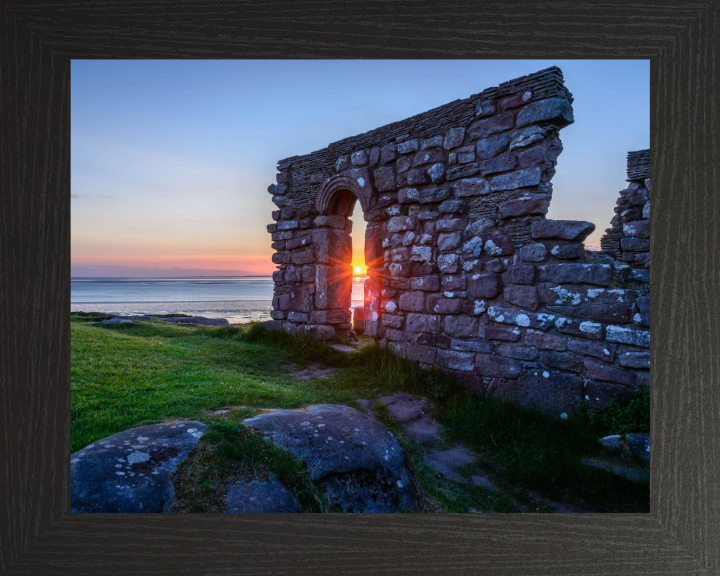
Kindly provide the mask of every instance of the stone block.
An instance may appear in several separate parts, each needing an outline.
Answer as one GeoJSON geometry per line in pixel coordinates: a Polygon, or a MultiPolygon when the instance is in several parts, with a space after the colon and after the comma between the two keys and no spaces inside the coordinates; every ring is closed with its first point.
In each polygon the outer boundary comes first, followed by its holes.
{"type": "Polygon", "coordinates": [[[300,265],[309,264],[315,261],[315,255],[313,249],[306,249],[302,250],[296,250],[291,253],[291,262],[296,265],[300,265]]]}
{"type": "Polygon", "coordinates": [[[632,388],[622,385],[614,384],[606,382],[596,381],[589,381],[587,385],[586,394],[585,398],[590,408],[598,409],[602,411],[606,408],[611,398],[615,397],[621,401],[629,399],[633,393],[632,388]]]}
{"type": "Polygon", "coordinates": [[[397,147],[397,152],[401,154],[407,154],[418,150],[418,140],[413,139],[411,140],[407,140],[398,144],[397,147]]]}
{"type": "Polygon", "coordinates": [[[436,315],[412,313],[407,315],[406,321],[405,330],[411,332],[420,332],[439,333],[440,329],[440,317],[436,315]]]}
{"type": "Polygon", "coordinates": [[[574,354],[566,352],[544,352],[542,355],[542,362],[546,367],[575,372],[579,372],[582,370],[583,362],[582,358],[574,354]]]}
{"type": "Polygon", "coordinates": [[[474,366],[475,372],[483,376],[510,379],[514,379],[519,377],[522,371],[522,363],[517,360],[500,356],[480,353],[476,355],[474,366]]]}
{"type": "Polygon", "coordinates": [[[291,257],[289,252],[277,252],[271,256],[271,261],[276,264],[286,264],[290,262],[290,257],[291,257]]]}
{"type": "Polygon", "coordinates": [[[582,221],[556,220],[539,219],[533,222],[531,228],[533,239],[561,239],[581,242],[585,240],[589,234],[595,230],[595,225],[589,222],[582,221]]]}
{"type": "Polygon", "coordinates": [[[489,395],[497,399],[515,403],[524,408],[538,410],[550,418],[560,418],[563,413],[572,414],[576,411],[582,394],[583,386],[583,381],[581,377],[563,372],[535,369],[530,369],[516,381],[502,382],[487,391],[489,395]]]}
{"type": "Polygon", "coordinates": [[[405,317],[400,315],[395,315],[386,313],[381,316],[381,321],[383,326],[387,328],[400,329],[403,327],[405,321],[405,317]]]}
{"type": "Polygon", "coordinates": [[[444,143],[444,148],[448,150],[456,148],[462,145],[465,135],[465,128],[460,127],[456,127],[449,130],[445,138],[444,143]]]}
{"type": "Polygon", "coordinates": [[[457,159],[459,164],[465,164],[470,163],[475,161],[475,146],[468,146],[461,148],[456,151],[457,159]]]}
{"type": "Polygon", "coordinates": [[[545,350],[554,350],[561,351],[567,349],[567,339],[568,338],[531,330],[527,330],[525,334],[524,343],[545,350]]]}
{"type": "Polygon", "coordinates": [[[534,311],[538,309],[540,304],[537,288],[534,286],[509,286],[505,288],[504,294],[504,298],[507,302],[528,310],[534,311]]]}
{"type": "Polygon", "coordinates": [[[521,168],[533,166],[547,162],[546,149],[544,146],[536,146],[532,148],[524,151],[518,154],[518,163],[521,168]]]}
{"type": "Polygon", "coordinates": [[[351,237],[345,230],[329,229],[316,229],[312,231],[312,243],[315,249],[316,258],[319,263],[333,265],[342,265],[349,264],[352,259],[352,250],[351,237]]]}
{"type": "Polygon", "coordinates": [[[487,255],[495,257],[514,254],[514,246],[511,238],[506,235],[498,233],[491,236],[485,241],[484,249],[487,255]]]}
{"type": "Polygon", "coordinates": [[[537,349],[533,347],[528,347],[511,344],[503,344],[498,347],[498,353],[503,356],[520,360],[531,361],[537,358],[539,353],[537,349]]]}
{"type": "Polygon", "coordinates": [[[437,353],[437,349],[431,346],[428,346],[416,344],[408,344],[406,350],[406,357],[410,360],[430,365],[435,363],[437,353]]]}
{"type": "Polygon", "coordinates": [[[317,227],[328,227],[340,229],[345,229],[346,225],[346,221],[345,217],[337,215],[320,215],[315,218],[314,222],[317,227]]]}
{"type": "Polygon", "coordinates": [[[488,309],[488,314],[495,322],[507,324],[511,324],[522,327],[528,327],[539,330],[546,330],[552,326],[555,319],[554,315],[543,313],[535,313],[516,310],[511,310],[501,306],[490,306],[488,309]]]}
{"type": "Polygon", "coordinates": [[[443,233],[439,234],[438,239],[438,246],[439,250],[443,251],[447,251],[456,249],[460,245],[461,239],[461,235],[456,232],[452,233],[443,233]]]}
{"type": "Polygon", "coordinates": [[[389,219],[387,227],[388,233],[392,233],[403,232],[409,230],[415,230],[417,227],[417,220],[415,217],[407,216],[394,216],[389,219]]]}
{"type": "Polygon", "coordinates": [[[423,150],[416,154],[413,161],[413,166],[417,167],[439,162],[446,162],[446,156],[444,151],[440,149],[429,149],[427,150],[423,150]]]}
{"type": "Polygon", "coordinates": [[[650,220],[642,220],[640,221],[631,222],[623,225],[623,232],[625,236],[642,239],[650,239],[650,220]]]}
{"type": "Polygon", "coordinates": [[[437,351],[437,364],[442,367],[465,372],[472,372],[474,367],[475,353],[463,352],[442,349],[437,351]]]}
{"type": "Polygon", "coordinates": [[[650,356],[649,352],[624,352],[619,355],[619,361],[621,366],[629,368],[644,369],[650,369],[650,356]]]}
{"type": "Polygon", "coordinates": [[[476,146],[476,152],[479,159],[484,160],[492,158],[499,154],[508,146],[509,140],[508,134],[501,134],[496,136],[484,139],[479,141],[476,146]]]}
{"type": "Polygon", "coordinates": [[[375,185],[379,192],[392,191],[396,190],[396,175],[392,166],[387,166],[376,169],[374,172],[375,185]]]}
{"type": "Polygon", "coordinates": [[[496,274],[476,274],[470,279],[469,293],[474,298],[495,298],[501,293],[503,288],[502,284],[502,280],[500,276],[496,274]]]}
{"type": "MultiPolygon", "coordinates": [[[[446,180],[455,180],[472,176],[479,172],[479,168],[478,163],[471,163],[455,166],[447,170],[446,175],[446,180]]],[[[483,193],[489,193],[489,188],[488,190],[483,193]]],[[[456,196],[460,196],[457,192],[456,192],[456,196]]],[[[476,192],[476,195],[482,192],[476,192]]]]}
{"type": "MultiPolygon", "coordinates": [[[[311,312],[309,321],[314,324],[340,324],[349,322],[351,319],[351,314],[350,310],[344,309],[339,309],[335,310],[316,310],[311,312]]],[[[356,307],[355,310],[364,310],[364,307],[356,307]]]]}
{"type": "Polygon", "coordinates": [[[457,214],[465,212],[466,208],[465,203],[461,200],[446,200],[440,204],[439,209],[440,214],[457,214]]]}
{"type": "Polygon", "coordinates": [[[517,163],[516,157],[513,154],[508,156],[497,157],[483,161],[479,164],[480,171],[483,176],[496,173],[504,172],[514,169],[517,163]]]}
{"type": "Polygon", "coordinates": [[[427,276],[411,278],[411,290],[419,290],[436,292],[440,290],[440,278],[436,274],[431,276],[427,276]]]}
{"type": "Polygon", "coordinates": [[[518,342],[522,336],[522,332],[519,328],[491,323],[486,326],[485,331],[485,337],[492,340],[500,340],[510,342],[518,342]]]}
{"type": "Polygon", "coordinates": [[[531,197],[533,198],[524,197],[503,202],[499,207],[499,214],[500,218],[515,218],[530,215],[543,215],[547,214],[550,201],[546,198],[531,197]]]}
{"type": "Polygon", "coordinates": [[[396,146],[393,144],[389,144],[381,148],[381,163],[385,164],[389,163],[395,160],[397,156],[396,146]]]}
{"type": "Polygon", "coordinates": [[[533,102],[524,107],[518,114],[516,124],[518,128],[531,124],[542,122],[552,122],[562,127],[574,122],[572,108],[568,100],[561,98],[551,98],[533,102]]]}
{"type": "Polygon", "coordinates": [[[415,291],[413,292],[406,292],[400,295],[399,304],[400,309],[405,311],[420,312],[424,311],[425,307],[425,293],[421,291],[415,291]]]}
{"type": "Polygon", "coordinates": [[[606,334],[606,339],[611,342],[615,342],[642,347],[649,348],[650,344],[650,332],[648,331],[636,330],[626,327],[607,325],[606,334]]]}
{"type": "Polygon", "coordinates": [[[634,387],[637,381],[637,375],[632,372],[611,366],[609,364],[597,362],[594,360],[587,358],[584,361],[584,365],[587,372],[587,376],[592,379],[620,384],[627,386],[634,387]]]}
{"type": "Polygon", "coordinates": [[[400,330],[390,329],[385,330],[385,337],[392,342],[416,342],[417,338],[417,334],[406,331],[400,330]]]}
{"type": "Polygon", "coordinates": [[[532,126],[521,131],[512,141],[509,146],[509,150],[513,150],[526,147],[543,140],[546,132],[540,127],[536,126],[532,126]]]}
{"type": "Polygon", "coordinates": [[[622,250],[627,251],[636,251],[641,252],[650,250],[650,243],[649,239],[633,238],[622,238],[620,241],[622,250]]]}
{"type": "Polygon", "coordinates": [[[453,190],[456,197],[460,198],[478,196],[488,194],[490,191],[488,181],[482,178],[469,178],[467,179],[458,181],[454,185],[453,190]]]}
{"type": "Polygon", "coordinates": [[[490,116],[496,113],[496,103],[492,100],[486,100],[477,104],[475,112],[475,117],[483,117],[490,116]]]}
{"type": "Polygon", "coordinates": [[[478,352],[486,354],[490,354],[494,351],[494,347],[492,343],[483,341],[452,339],[450,347],[453,350],[465,352],[478,352]]]}
{"type": "Polygon", "coordinates": [[[350,266],[334,266],[318,265],[316,268],[316,285],[315,302],[316,308],[320,310],[343,309],[349,308],[351,303],[352,275],[352,270],[350,266]]]}
{"type": "Polygon", "coordinates": [[[534,266],[526,266],[515,266],[508,269],[507,279],[510,284],[533,284],[535,280],[535,270],[534,266]]]}
{"type": "Polygon", "coordinates": [[[562,263],[560,264],[547,264],[538,266],[538,281],[575,284],[591,284],[603,286],[609,286],[611,283],[611,269],[610,265],[604,264],[599,265],[595,264],[562,263]]]}
{"type": "Polygon", "coordinates": [[[437,184],[443,183],[445,179],[446,169],[446,165],[443,163],[436,163],[431,166],[427,171],[427,175],[432,183],[437,184]]]}
{"type": "Polygon", "coordinates": [[[441,202],[449,197],[451,189],[443,187],[438,187],[436,188],[428,188],[420,190],[417,195],[417,201],[423,204],[441,202]]]}
{"type": "Polygon", "coordinates": [[[437,220],[436,225],[436,232],[454,232],[464,230],[467,224],[467,220],[458,218],[452,218],[450,219],[443,219],[437,220]]]}
{"type": "Polygon", "coordinates": [[[632,316],[635,323],[646,327],[650,326],[650,296],[641,296],[633,303],[632,310],[632,316]]]}
{"type": "Polygon", "coordinates": [[[568,349],[579,354],[592,356],[608,363],[612,363],[614,361],[617,345],[604,342],[593,342],[586,340],[569,339],[568,344],[568,349]]]}
{"type": "Polygon", "coordinates": [[[279,221],[277,224],[277,230],[281,231],[294,230],[300,227],[298,221],[290,220],[285,221],[279,221]]]}
{"type": "Polygon", "coordinates": [[[578,319],[573,319],[561,317],[556,320],[555,325],[558,330],[565,334],[570,334],[592,339],[601,340],[604,338],[604,327],[602,324],[586,320],[578,319]]]}
{"type": "Polygon", "coordinates": [[[288,320],[293,322],[300,323],[308,322],[310,316],[306,313],[293,311],[288,313],[288,320]]]}
{"type": "Polygon", "coordinates": [[[584,257],[584,246],[579,243],[572,243],[574,244],[558,245],[554,245],[549,252],[555,257],[561,259],[579,259],[584,257]]]}
{"type": "Polygon", "coordinates": [[[442,281],[443,290],[448,290],[452,291],[465,290],[467,287],[467,277],[463,275],[446,275],[448,276],[443,276],[442,281]]]}
{"type": "Polygon", "coordinates": [[[490,118],[474,121],[467,131],[468,135],[473,139],[482,138],[486,138],[491,135],[497,133],[512,129],[515,125],[515,114],[507,112],[490,118]]]}
{"type": "Polygon", "coordinates": [[[537,243],[527,244],[520,249],[520,259],[525,262],[540,262],[546,260],[548,252],[546,247],[543,244],[537,243]]]}
{"type": "Polygon", "coordinates": [[[446,315],[460,314],[462,312],[463,304],[460,299],[443,299],[441,298],[436,301],[432,307],[432,312],[439,314],[446,315]]]}
{"type": "Polygon", "coordinates": [[[430,179],[425,170],[419,169],[411,169],[405,174],[401,174],[395,178],[397,186],[406,186],[404,185],[413,186],[430,183],[430,179]]]}
{"type": "Polygon", "coordinates": [[[482,238],[478,237],[474,237],[467,242],[463,244],[462,250],[462,254],[463,258],[466,262],[474,258],[479,258],[482,253],[483,247],[483,242],[482,238]]]}
{"type": "Polygon", "coordinates": [[[542,171],[539,167],[533,167],[529,168],[516,170],[507,174],[502,174],[493,178],[490,183],[490,189],[495,192],[522,188],[536,186],[540,183],[542,171]]]}
{"type": "Polygon", "coordinates": [[[444,332],[449,336],[458,338],[478,336],[478,318],[471,316],[451,316],[453,315],[444,317],[444,332]]]}

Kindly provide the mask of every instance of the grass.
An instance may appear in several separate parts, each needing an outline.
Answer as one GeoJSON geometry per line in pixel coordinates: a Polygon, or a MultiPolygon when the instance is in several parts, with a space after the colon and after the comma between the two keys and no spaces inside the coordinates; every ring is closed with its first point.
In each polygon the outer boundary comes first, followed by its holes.
{"type": "Polygon", "coordinates": [[[531,490],[549,499],[577,502],[594,511],[649,511],[649,488],[579,465],[579,459],[602,453],[597,439],[611,431],[607,421],[582,414],[564,421],[548,421],[539,414],[468,394],[455,381],[439,371],[428,372],[374,344],[355,354],[343,355],[324,343],[264,329],[256,324],[241,328],[211,328],[143,320],[137,324],[89,325],[87,315],[72,314],[71,373],[72,451],[125,429],[146,424],[183,419],[200,420],[210,425],[198,448],[176,475],[177,511],[222,511],[222,492],[233,479],[264,478],[271,472],[295,495],[304,511],[330,511],[301,463],[241,425],[241,420],[266,408],[298,408],[317,403],[340,403],[357,407],[357,398],[372,399],[399,391],[427,396],[436,404],[435,418],[446,427],[438,446],[448,447],[460,442],[474,451],[478,459],[460,472],[466,477],[482,471],[501,489],[495,492],[466,483],[458,483],[437,474],[424,462],[425,447],[404,435],[401,428],[380,408],[378,418],[396,434],[419,481],[419,489],[425,498],[424,511],[545,511],[548,505],[534,501],[531,490]],[[303,381],[293,377],[294,372],[314,362],[337,369],[328,379],[303,381]],[[212,411],[225,407],[237,407],[223,416],[214,416],[212,411]]]}

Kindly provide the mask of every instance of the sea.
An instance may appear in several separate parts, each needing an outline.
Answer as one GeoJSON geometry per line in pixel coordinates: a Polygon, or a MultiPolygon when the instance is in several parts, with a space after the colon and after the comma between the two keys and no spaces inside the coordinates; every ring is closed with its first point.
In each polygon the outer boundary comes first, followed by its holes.
{"type": "MultiPolygon", "coordinates": [[[[273,279],[268,276],[251,277],[202,277],[180,278],[71,278],[71,311],[96,312],[118,315],[129,315],[182,313],[210,318],[225,318],[232,324],[245,323],[270,319],[273,290],[273,279]]],[[[353,278],[352,295],[352,306],[363,305],[364,277],[353,278]]]]}

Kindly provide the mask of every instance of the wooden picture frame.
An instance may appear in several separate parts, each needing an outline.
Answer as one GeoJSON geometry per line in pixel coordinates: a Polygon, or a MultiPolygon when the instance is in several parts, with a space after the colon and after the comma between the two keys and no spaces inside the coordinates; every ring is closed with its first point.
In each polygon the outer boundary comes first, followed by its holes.
{"type": "MultiPolygon", "coordinates": [[[[316,574],[526,574],[531,575],[720,574],[720,397],[718,349],[719,240],[717,186],[720,175],[720,13],[718,0],[564,3],[479,2],[435,3],[319,2],[189,1],[38,3],[9,0],[0,7],[0,189],[4,195],[0,219],[2,334],[0,365],[0,570],[1,574],[316,574]],[[653,196],[652,415],[651,512],[647,514],[147,515],[69,514],[70,361],[70,60],[86,58],[289,58],[509,58],[650,59],[653,196]]],[[[278,91],[288,89],[281,77],[276,79],[278,91]]]]}

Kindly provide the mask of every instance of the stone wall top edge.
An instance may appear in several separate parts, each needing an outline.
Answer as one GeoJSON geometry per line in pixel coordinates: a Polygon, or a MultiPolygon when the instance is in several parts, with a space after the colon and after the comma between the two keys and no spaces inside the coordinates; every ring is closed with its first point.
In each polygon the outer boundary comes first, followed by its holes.
{"type": "Polygon", "coordinates": [[[505,97],[532,88],[535,92],[537,100],[557,96],[564,97],[572,101],[572,95],[564,85],[562,71],[557,67],[551,67],[528,75],[502,83],[500,86],[488,88],[467,98],[455,100],[419,114],[376,128],[372,130],[331,143],[326,147],[306,154],[289,157],[278,161],[278,169],[283,170],[298,162],[311,160],[315,156],[329,154],[339,156],[369,146],[381,146],[394,142],[397,137],[406,135],[410,138],[423,138],[432,136],[437,132],[451,128],[453,123],[473,112],[477,102],[485,99],[505,97]]]}

